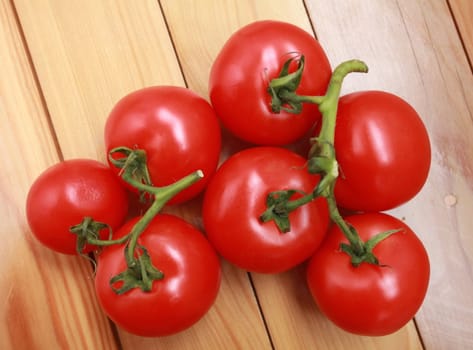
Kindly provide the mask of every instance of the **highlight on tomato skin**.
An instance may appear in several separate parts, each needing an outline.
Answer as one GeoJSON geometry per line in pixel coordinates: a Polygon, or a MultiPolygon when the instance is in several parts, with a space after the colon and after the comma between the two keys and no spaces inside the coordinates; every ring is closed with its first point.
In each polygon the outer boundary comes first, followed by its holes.
{"type": "Polygon", "coordinates": [[[427,293],[430,276],[430,264],[427,252],[422,242],[406,223],[390,215],[382,213],[366,213],[347,216],[346,220],[357,230],[361,238],[365,241],[379,233],[394,229],[401,229],[376,245],[373,252],[379,260],[380,266],[364,263],[355,268],[351,263],[350,257],[340,249],[340,243],[348,242],[337,226],[332,226],[323,243],[308,263],[307,272],[307,281],[310,292],[317,306],[323,314],[339,327],[354,334],[369,336],[381,336],[394,333],[408,323],[415,315],[421,306],[427,293]]]}
{"type": "Polygon", "coordinates": [[[237,137],[247,142],[257,145],[279,146],[294,143],[308,133],[320,116],[317,106],[309,104],[305,105],[300,113],[294,114],[283,110],[276,114],[271,110],[271,99],[268,89],[270,80],[278,76],[286,60],[295,56],[305,55],[305,70],[298,90],[300,94],[313,95],[324,95],[332,72],[329,61],[324,50],[313,35],[292,24],[273,20],[254,21],[238,30],[226,41],[211,66],[208,89],[211,103],[224,126],[237,137]]]}
{"type": "MultiPolygon", "coordinates": [[[[128,213],[128,197],[125,189],[111,170],[107,165],[92,159],[83,159],[78,158],[63,161],[53,165],[42,172],[30,187],[26,202],[26,217],[32,233],[38,241],[47,247],[57,252],[65,254],[77,254],[77,235],[70,232],[70,227],[81,223],[85,217],[90,217],[99,222],[108,224],[112,230],[119,228],[124,221],[128,213]]],[[[103,230],[99,233],[101,239],[107,239],[109,230],[103,230]]],[[[94,247],[90,245],[86,245],[82,253],[93,251],[94,247]]]]}
{"type": "MultiPolygon", "coordinates": [[[[218,295],[221,281],[221,273],[220,261],[214,249],[199,230],[179,217],[168,214],[157,214],[139,237],[138,244],[146,248],[155,267],[164,273],[164,278],[154,281],[151,291],[147,292],[134,288],[121,295],[114,292],[110,285],[110,279],[127,268],[123,255],[124,245],[116,245],[104,248],[98,258],[95,279],[95,290],[100,305],[109,318],[122,329],[133,334],[146,337],[161,337],[181,332],[198,322],[212,307],[218,295]]],[[[118,238],[128,234],[140,217],[136,217],[127,222],[115,233],[114,238],[118,238]]]]}

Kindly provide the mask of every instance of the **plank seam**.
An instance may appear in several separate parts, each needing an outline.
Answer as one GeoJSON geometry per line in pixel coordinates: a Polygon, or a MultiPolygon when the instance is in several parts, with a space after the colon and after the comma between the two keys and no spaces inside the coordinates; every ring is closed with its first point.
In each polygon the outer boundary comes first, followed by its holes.
{"type": "Polygon", "coordinates": [[[276,349],[274,344],[268,324],[260,302],[259,299],[257,291],[253,281],[251,273],[248,272],[247,275],[249,279],[253,294],[255,298],[259,313],[262,319],[264,327],[270,343],[271,349],[274,350],[276,349]]]}
{"type": "Polygon", "coordinates": [[[310,26],[315,38],[318,40],[317,33],[315,29],[315,26],[311,15],[307,4],[307,1],[303,0],[302,0],[303,6],[306,14],[309,21],[310,26]]]}
{"type": "Polygon", "coordinates": [[[47,104],[41,85],[39,77],[36,69],[34,63],[23,28],[21,22],[17,9],[15,5],[14,0],[10,0],[10,4],[16,25],[20,38],[23,49],[27,59],[31,74],[33,78],[35,87],[38,95],[43,112],[46,117],[47,124],[50,132],[53,143],[60,161],[64,161],[64,156],[62,152],[56,131],[47,104]]]}
{"type": "Polygon", "coordinates": [[[472,59],[469,55],[464,38],[461,31],[459,26],[458,21],[455,15],[455,11],[453,9],[451,4],[451,0],[446,0],[446,3],[456,31],[460,41],[461,45],[466,57],[469,66],[471,71],[473,72],[473,64],[472,59]]]}
{"type": "Polygon", "coordinates": [[[165,14],[165,12],[160,0],[157,0],[158,5],[160,9],[163,20],[173,49],[174,55],[176,59],[182,78],[186,87],[189,87],[189,85],[186,79],[186,78],[182,64],[178,54],[177,47],[174,40],[167,18],[165,14]]]}

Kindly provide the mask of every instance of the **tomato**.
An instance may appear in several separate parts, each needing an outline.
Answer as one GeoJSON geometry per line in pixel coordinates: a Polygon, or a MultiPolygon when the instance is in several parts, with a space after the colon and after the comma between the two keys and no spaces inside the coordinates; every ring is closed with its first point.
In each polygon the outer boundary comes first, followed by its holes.
{"type": "MultiPolygon", "coordinates": [[[[202,318],[214,303],[219,290],[221,275],[220,263],[217,254],[201,232],[185,221],[175,216],[167,214],[158,214],[139,237],[138,243],[146,247],[154,266],[165,274],[163,279],[154,281],[151,292],[145,292],[136,287],[121,295],[116,294],[109,284],[109,280],[126,269],[123,245],[107,246],[98,257],[95,286],[99,302],[105,312],[118,326],[131,333],[142,336],[160,336],[169,335],[186,329],[202,318]]],[[[128,221],[116,234],[115,239],[128,233],[140,217],[128,221]]]]}
{"type": "MultiPolygon", "coordinates": [[[[126,191],[108,166],[92,159],[73,159],[58,163],[45,170],[33,183],[28,193],[26,204],[26,215],[28,223],[34,236],[44,245],[58,252],[69,254],[76,254],[76,248],[77,236],[69,231],[72,226],[81,223],[84,217],[90,217],[95,220],[109,225],[113,230],[118,228],[124,221],[128,210],[128,197],[126,191]]],[[[100,230],[100,239],[107,239],[108,230],[100,230]]],[[[94,247],[86,246],[84,252],[91,251],[94,247]]]]}
{"type": "MultiPolygon", "coordinates": [[[[204,178],[180,193],[169,202],[174,204],[183,202],[192,198],[202,191],[211,175],[215,170],[218,164],[221,146],[221,139],[219,122],[212,107],[206,100],[189,89],[171,86],[156,86],[141,89],[131,93],[120,100],[115,106],[108,117],[105,128],[105,142],[107,152],[117,147],[123,146],[134,149],[145,149],[147,156],[147,163],[151,179],[154,186],[163,186],[168,185],[197,170],[203,170],[204,178]]],[[[118,168],[112,167],[118,172],[118,168]]]]}
{"type": "Polygon", "coordinates": [[[332,227],[323,243],[309,262],[307,273],[308,286],[318,307],[330,320],[343,329],[356,334],[372,336],[386,335],[395,332],[413,318],[423,302],[428,286],[430,271],[428,255],[422,243],[412,230],[403,222],[392,216],[381,213],[366,213],[346,217],[346,221],[354,227],[364,241],[379,233],[394,229],[401,229],[376,245],[373,251],[382,266],[364,263],[355,268],[351,263],[350,257],[339,249],[340,242],[348,243],[336,225],[332,227]]]}
{"type": "MultiPolygon", "coordinates": [[[[321,242],[327,230],[329,221],[327,205],[324,198],[319,198],[288,213],[291,225],[289,232],[281,233],[274,221],[262,223],[258,218],[266,209],[266,199],[268,194],[273,191],[292,189],[309,193],[316,187],[319,177],[308,173],[305,167],[306,160],[301,156],[282,148],[261,146],[247,149],[234,154],[223,163],[210,182],[204,196],[202,211],[203,223],[209,240],[223,257],[240,268],[250,271],[264,273],[273,273],[285,271],[297,265],[312,255],[321,242]]],[[[300,193],[295,193],[294,198],[302,197],[300,193]]]]}
{"type": "Polygon", "coordinates": [[[285,61],[297,54],[303,54],[305,58],[305,67],[298,93],[302,95],[324,95],[331,75],[331,67],[323,49],[314,37],[297,26],[287,23],[271,20],[254,22],[236,31],[227,41],[214,61],[210,71],[209,90],[210,100],[223,124],[228,130],[238,137],[253,144],[264,145],[282,145],[295,142],[307,133],[320,115],[316,106],[308,104],[304,106],[300,114],[293,114],[283,111],[277,115],[271,111],[271,97],[267,90],[269,81],[279,75],[285,61]]]}
{"type": "Polygon", "coordinates": [[[421,190],[428,176],[431,160],[431,151],[428,133],[420,117],[413,107],[399,97],[390,93],[379,91],[361,91],[340,97],[335,132],[335,148],[340,170],[340,174],[335,186],[335,195],[338,205],[346,209],[360,211],[383,211],[392,209],[410,200],[421,190]]]}

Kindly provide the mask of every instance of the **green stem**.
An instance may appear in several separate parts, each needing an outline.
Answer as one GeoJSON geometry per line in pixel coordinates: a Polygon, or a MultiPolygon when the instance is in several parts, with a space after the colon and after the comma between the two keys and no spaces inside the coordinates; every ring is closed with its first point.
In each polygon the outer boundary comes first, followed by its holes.
{"type": "Polygon", "coordinates": [[[177,194],[201,179],[204,175],[202,171],[198,170],[170,185],[161,187],[155,187],[142,183],[132,176],[133,170],[129,168],[123,172],[122,176],[128,183],[153,196],[153,202],[141,218],[136,222],[127,236],[128,238],[124,253],[127,266],[126,270],[112,277],[109,283],[114,292],[120,295],[134,288],[140,288],[143,292],[148,292],[152,290],[153,281],[164,278],[164,273],[153,266],[150,255],[145,247],[138,244],[138,239],[153,219],[161,210],[167,202],[177,194]],[[115,283],[121,283],[120,288],[115,288],[115,283]]]}
{"type": "Polygon", "coordinates": [[[130,233],[130,238],[126,253],[126,259],[129,266],[134,264],[135,261],[134,254],[139,236],[146,228],[152,220],[161,210],[168,201],[184,189],[190,186],[205,176],[201,170],[198,170],[168,186],[160,187],[154,187],[142,184],[127,176],[123,176],[126,181],[140,189],[147,190],[145,191],[155,196],[152,204],[140,219],[133,227],[130,233]]]}
{"type": "Polygon", "coordinates": [[[353,250],[356,255],[362,255],[366,252],[364,246],[365,244],[356,231],[356,230],[345,221],[340,213],[338,208],[336,202],[334,194],[334,182],[328,187],[327,192],[322,192],[322,196],[326,198],[328,205],[331,220],[338,226],[349,242],[353,250]]]}
{"type": "Polygon", "coordinates": [[[350,73],[355,72],[367,72],[368,68],[365,63],[359,60],[349,60],[336,67],[331,78],[326,95],[319,99],[318,107],[322,115],[322,126],[318,138],[322,142],[326,142],[332,145],[334,144],[335,130],[336,118],[338,107],[338,102],[344,78],[350,73]]]}
{"type": "Polygon", "coordinates": [[[368,68],[365,63],[359,60],[349,60],[336,67],[332,75],[326,94],[322,96],[314,96],[298,95],[296,91],[301,80],[304,64],[304,57],[300,56],[298,70],[289,74],[289,65],[295,58],[286,61],[279,76],[270,82],[268,91],[272,98],[271,105],[273,112],[278,113],[281,109],[295,114],[301,111],[303,103],[317,104],[322,116],[322,124],[319,135],[312,139],[313,143],[309,155],[308,170],[312,173],[320,174],[321,179],[317,187],[312,194],[293,201],[288,200],[295,190],[276,191],[269,194],[267,198],[267,210],[259,217],[263,221],[274,220],[282,232],[287,232],[290,226],[288,214],[296,208],[319,196],[326,198],[329,210],[330,219],[337,225],[348,240],[349,244],[342,243],[340,247],[345,252],[350,255],[352,263],[355,267],[364,262],[380,265],[378,260],[371,251],[381,241],[400,230],[393,230],[382,232],[365,242],[360,237],[355,228],[345,221],[340,213],[335,199],[334,190],[335,184],[339,174],[334,144],[335,136],[335,129],[339,99],[344,78],[351,72],[367,72],[368,68]]]}
{"type": "Polygon", "coordinates": [[[113,239],[104,240],[91,238],[87,238],[87,242],[90,244],[98,246],[109,246],[117,244],[122,244],[126,242],[129,239],[130,235],[128,234],[118,239],[112,240],[113,239]]]}
{"type": "Polygon", "coordinates": [[[295,190],[277,191],[267,194],[267,210],[260,216],[260,220],[264,222],[274,220],[281,232],[288,232],[290,228],[288,213],[309,202],[318,196],[324,196],[328,201],[331,219],[345,231],[349,239],[356,247],[360,246],[360,240],[357,234],[352,232],[341,216],[336,205],[333,193],[333,186],[338,176],[338,166],[335,155],[334,145],[335,123],[339,97],[343,80],[350,72],[367,72],[368,68],[364,62],[357,60],[346,61],[338,66],[333,73],[326,94],[322,96],[314,96],[298,95],[296,91],[301,78],[304,60],[302,55],[298,70],[293,73],[288,73],[288,67],[291,59],[286,62],[279,76],[270,82],[269,92],[273,99],[272,106],[288,105],[293,107],[288,111],[299,112],[303,102],[317,104],[322,116],[322,128],[320,134],[311,150],[311,158],[309,162],[309,170],[316,167],[316,172],[322,175],[319,187],[310,194],[295,200],[289,200],[295,190]]]}
{"type": "Polygon", "coordinates": [[[329,160],[327,168],[322,170],[322,176],[328,176],[328,184],[325,189],[319,194],[327,199],[329,210],[331,220],[339,227],[348,240],[354,251],[360,254],[364,254],[364,243],[354,229],[348,225],[341,215],[337,206],[334,194],[334,187],[338,174],[338,166],[334,146],[336,119],[338,108],[338,103],[344,78],[350,73],[355,72],[367,72],[368,68],[365,63],[359,60],[349,60],[336,67],[331,78],[326,95],[319,99],[318,107],[322,115],[322,124],[320,132],[311,150],[310,155],[319,159],[329,160]]]}

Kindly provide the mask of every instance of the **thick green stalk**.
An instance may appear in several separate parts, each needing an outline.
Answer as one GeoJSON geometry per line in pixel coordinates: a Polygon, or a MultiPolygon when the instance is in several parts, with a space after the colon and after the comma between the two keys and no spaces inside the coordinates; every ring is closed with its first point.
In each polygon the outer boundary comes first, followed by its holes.
{"type": "Polygon", "coordinates": [[[143,190],[154,196],[154,201],[137,223],[135,224],[130,233],[130,238],[126,253],[126,260],[129,265],[135,263],[134,253],[137,245],[137,241],[140,235],[152,220],[161,210],[168,201],[184,189],[190,186],[205,176],[201,170],[198,170],[168,186],[160,187],[154,187],[140,183],[133,178],[128,172],[123,175],[123,179],[139,190],[143,190]]]}

